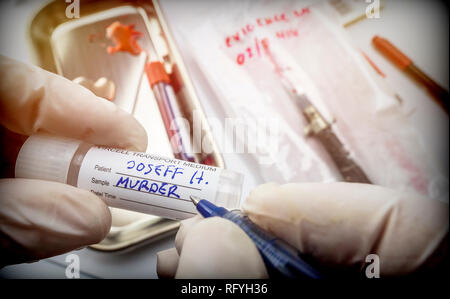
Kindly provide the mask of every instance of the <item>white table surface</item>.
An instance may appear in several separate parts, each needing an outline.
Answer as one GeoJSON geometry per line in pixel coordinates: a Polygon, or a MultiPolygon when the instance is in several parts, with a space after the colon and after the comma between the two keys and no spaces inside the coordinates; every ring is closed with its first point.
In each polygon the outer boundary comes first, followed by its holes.
{"type": "MultiPolygon", "coordinates": [[[[448,9],[439,1],[388,1],[379,19],[364,20],[346,29],[358,46],[367,53],[386,74],[389,84],[394,86],[402,98],[407,99],[412,106],[415,101],[423,101],[423,97],[429,97],[425,90],[399,71],[376,51],[371,44],[371,38],[376,34],[382,35],[392,41],[410,57],[414,60],[417,65],[445,88],[449,88],[449,65],[448,9]]],[[[81,278],[156,278],[156,252],[173,246],[173,237],[169,237],[155,243],[142,245],[135,250],[119,253],[105,253],[86,248],[75,252],[80,258],[81,278]]],[[[26,27],[31,15],[43,4],[38,1],[9,1],[0,1],[0,53],[24,62],[31,61],[25,38],[26,27]]],[[[34,263],[9,266],[0,270],[0,277],[15,278],[65,278],[66,254],[34,263]]],[[[423,111],[415,116],[420,122],[419,128],[430,142],[440,136],[447,136],[446,145],[436,149],[437,153],[448,153],[448,117],[434,105],[423,105],[423,111]]],[[[236,154],[224,156],[227,166],[247,174],[243,193],[247,194],[252,188],[261,182],[243,155],[236,154]]],[[[163,7],[176,39],[178,34],[177,29],[183,25],[179,16],[190,12],[188,1],[163,1],[163,7]]],[[[214,116],[215,110],[207,101],[200,83],[192,78],[207,116],[214,116]]],[[[184,61],[189,61],[187,56],[184,61]]]]}

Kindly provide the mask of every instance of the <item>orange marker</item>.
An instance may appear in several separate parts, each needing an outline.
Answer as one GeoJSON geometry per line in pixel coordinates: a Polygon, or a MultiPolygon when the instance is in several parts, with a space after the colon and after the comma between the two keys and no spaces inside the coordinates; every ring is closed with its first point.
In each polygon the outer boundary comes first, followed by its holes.
{"type": "Polygon", "coordinates": [[[449,92],[442,87],[416,66],[411,59],[404,54],[391,43],[386,39],[382,38],[376,35],[372,40],[372,41],[377,49],[382,53],[390,60],[397,65],[400,69],[404,71],[416,80],[425,86],[428,90],[434,97],[436,102],[448,113],[449,92]]]}

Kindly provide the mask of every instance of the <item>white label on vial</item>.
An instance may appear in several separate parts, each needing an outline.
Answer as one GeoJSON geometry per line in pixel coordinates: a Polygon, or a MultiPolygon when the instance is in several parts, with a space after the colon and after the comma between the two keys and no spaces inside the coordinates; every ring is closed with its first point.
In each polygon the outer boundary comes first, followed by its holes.
{"type": "Polygon", "coordinates": [[[98,147],[92,147],[85,156],[80,169],[78,179],[78,187],[89,190],[102,198],[111,206],[155,215],[175,219],[184,219],[197,214],[194,206],[190,199],[191,194],[204,199],[215,200],[220,174],[222,169],[215,167],[169,158],[161,157],[154,155],[123,150],[98,147]]]}

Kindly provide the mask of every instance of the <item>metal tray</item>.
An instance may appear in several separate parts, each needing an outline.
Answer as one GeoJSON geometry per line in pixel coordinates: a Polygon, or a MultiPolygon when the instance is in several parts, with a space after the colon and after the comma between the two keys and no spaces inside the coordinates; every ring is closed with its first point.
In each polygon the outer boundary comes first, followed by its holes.
{"type": "MultiPolygon", "coordinates": [[[[144,48],[151,39],[158,55],[172,79],[176,78],[178,87],[177,97],[184,105],[185,117],[192,122],[192,111],[196,110],[202,121],[202,142],[209,142],[209,148],[213,149],[211,156],[215,166],[224,167],[224,162],[211,135],[206,119],[188,74],[157,1],[130,1],[122,0],[100,1],[80,1],[80,18],[70,19],[65,14],[68,3],[56,0],[48,3],[41,8],[30,21],[28,35],[34,62],[39,66],[49,71],[62,75],[71,80],[82,75],[93,81],[101,77],[106,77],[114,82],[116,87],[115,103],[123,109],[133,114],[147,130],[149,137],[149,152],[166,156],[173,157],[169,141],[156,103],[146,78],[142,75],[145,59],[125,53],[117,53],[112,56],[107,54],[105,46],[111,43],[105,38],[105,27],[116,20],[126,24],[135,24],[137,30],[143,33],[138,43],[144,48]]],[[[179,222],[154,216],[134,212],[111,208],[113,219],[111,230],[103,241],[90,247],[98,250],[107,251],[121,250],[145,241],[148,243],[177,232],[179,222]]]]}

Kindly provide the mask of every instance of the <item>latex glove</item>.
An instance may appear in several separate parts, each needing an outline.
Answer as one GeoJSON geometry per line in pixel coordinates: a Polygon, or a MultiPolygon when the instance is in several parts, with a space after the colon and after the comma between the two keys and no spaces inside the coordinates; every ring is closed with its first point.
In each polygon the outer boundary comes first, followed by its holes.
{"type": "MultiPolygon", "coordinates": [[[[448,212],[448,204],[430,200],[372,185],[344,183],[331,183],[327,184],[313,183],[280,185],[271,183],[259,186],[251,193],[242,208],[256,224],[289,243],[327,272],[352,273],[359,276],[366,263],[366,257],[370,254],[378,254],[380,263],[380,276],[396,276],[408,274],[419,270],[432,269],[447,260],[448,212]]],[[[211,277],[233,278],[250,277],[259,278],[266,277],[267,273],[263,262],[249,238],[234,224],[226,220],[214,217],[203,220],[198,216],[183,222],[176,238],[176,249],[169,249],[158,254],[158,274],[162,277],[191,278],[204,278],[211,277]]]]}
{"type": "MultiPolygon", "coordinates": [[[[144,151],[147,145],[147,136],[145,130],[132,116],[105,99],[98,97],[88,90],[66,79],[33,66],[29,66],[7,58],[0,56],[0,122],[3,127],[1,145],[2,169],[9,164],[4,158],[12,159],[18,140],[25,140],[20,135],[30,135],[39,131],[83,140],[90,143],[144,151]]],[[[103,201],[90,192],[59,183],[24,179],[1,179],[0,184],[0,265],[36,260],[59,254],[101,241],[109,231],[111,223],[111,214],[103,201]]],[[[10,166],[14,166],[15,161],[9,161],[10,166]]],[[[1,173],[8,173],[4,168],[1,173]]]]}

